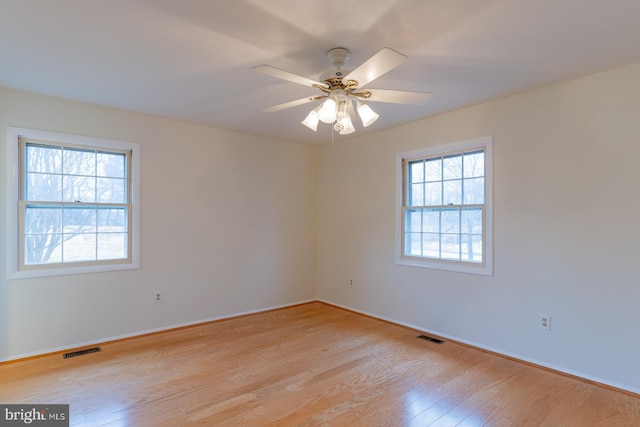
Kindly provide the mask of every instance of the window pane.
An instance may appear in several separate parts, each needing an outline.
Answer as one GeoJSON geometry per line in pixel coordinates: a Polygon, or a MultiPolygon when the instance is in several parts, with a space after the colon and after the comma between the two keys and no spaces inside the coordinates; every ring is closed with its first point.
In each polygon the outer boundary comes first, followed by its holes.
{"type": "Polygon", "coordinates": [[[474,153],[464,154],[464,177],[468,178],[473,177],[480,177],[484,176],[484,152],[478,152],[474,153]]]}
{"type": "Polygon", "coordinates": [[[453,235],[449,234],[444,234],[441,238],[441,257],[445,259],[460,260],[460,236],[456,234],[453,235]]]}
{"type": "Polygon", "coordinates": [[[405,255],[412,256],[421,256],[422,251],[421,248],[421,233],[405,233],[405,255]]]}
{"type": "Polygon", "coordinates": [[[410,183],[417,183],[424,182],[424,164],[422,160],[417,162],[413,162],[409,163],[409,167],[410,183]]]}
{"type": "Polygon", "coordinates": [[[96,201],[95,178],[91,177],[71,176],[64,175],[63,178],[63,184],[64,188],[63,195],[63,201],[71,202],[75,202],[77,201],[87,203],[92,203],[96,201]]]}
{"type": "Polygon", "coordinates": [[[440,209],[425,209],[423,213],[423,217],[422,232],[440,233],[440,209]]]}
{"type": "Polygon", "coordinates": [[[99,208],[97,211],[97,232],[127,232],[127,215],[126,208],[99,208]]]}
{"type": "Polygon", "coordinates": [[[101,152],[97,154],[97,175],[102,177],[125,178],[126,176],[126,154],[105,153],[101,152]]]}
{"type": "Polygon", "coordinates": [[[461,217],[461,232],[468,234],[475,234],[482,235],[482,208],[478,207],[479,208],[466,208],[462,210],[461,217]]]}
{"type": "Polygon", "coordinates": [[[69,234],[65,235],[65,240],[63,248],[63,261],[68,262],[87,261],[96,260],[96,234],[92,233],[90,234],[79,233],[75,234],[69,234]]]}
{"type": "Polygon", "coordinates": [[[456,155],[454,156],[443,157],[443,180],[458,179],[462,178],[462,155],[456,155]]]}
{"type": "Polygon", "coordinates": [[[421,210],[410,209],[406,211],[405,227],[405,231],[410,232],[419,232],[421,229],[421,210]]]}
{"type": "Polygon", "coordinates": [[[100,233],[97,235],[98,243],[97,254],[98,260],[123,259],[127,257],[127,233],[100,233]]]}
{"type": "Polygon", "coordinates": [[[69,148],[65,148],[63,155],[63,173],[67,174],[89,176],[96,176],[96,154],[93,150],[91,151],[69,148]]]}
{"type": "Polygon", "coordinates": [[[464,204],[484,204],[484,178],[480,178],[464,179],[464,204]]]}
{"type": "Polygon", "coordinates": [[[58,233],[53,233],[55,234],[26,235],[25,240],[24,257],[26,266],[27,265],[53,263],[58,263],[62,261],[62,234],[58,233]]]}
{"type": "Polygon", "coordinates": [[[409,206],[424,206],[424,184],[411,184],[411,192],[409,200],[409,206]]]}
{"type": "Polygon", "coordinates": [[[427,233],[423,235],[423,247],[422,256],[434,258],[440,258],[440,235],[438,234],[427,233]]]}
{"type": "Polygon", "coordinates": [[[38,172],[56,174],[62,173],[62,151],[60,147],[54,147],[26,144],[26,155],[25,170],[31,172],[38,172]]]}
{"type": "Polygon", "coordinates": [[[460,233],[460,209],[443,209],[441,213],[441,233],[460,233]]]}
{"type": "Polygon", "coordinates": [[[126,180],[118,178],[97,178],[97,186],[98,202],[103,203],[126,203],[126,180]]]}
{"type": "Polygon", "coordinates": [[[433,183],[429,183],[425,184],[425,206],[433,206],[442,205],[442,186],[441,182],[437,182],[433,183]]]}
{"type": "Polygon", "coordinates": [[[62,175],[56,175],[37,173],[26,173],[25,193],[26,192],[23,199],[33,201],[61,201],[62,193],[62,175]]]}
{"type": "Polygon", "coordinates": [[[91,208],[83,207],[70,207],[64,209],[63,216],[63,231],[65,234],[70,233],[77,233],[96,232],[96,209],[92,207],[91,208]]]}
{"type": "Polygon", "coordinates": [[[24,229],[25,234],[44,234],[57,233],[61,232],[62,226],[62,207],[45,207],[33,205],[27,205],[25,208],[25,220],[24,229]]]}
{"type": "Polygon", "coordinates": [[[463,261],[476,262],[482,262],[482,236],[474,235],[461,235],[461,252],[462,250],[461,258],[463,261]]]}
{"type": "Polygon", "coordinates": [[[462,203],[462,180],[455,180],[453,181],[446,181],[443,183],[444,189],[444,204],[451,204],[458,205],[462,203]]]}
{"type": "Polygon", "coordinates": [[[425,182],[439,181],[443,180],[442,179],[442,161],[441,157],[436,159],[426,160],[425,163],[425,182]]]}

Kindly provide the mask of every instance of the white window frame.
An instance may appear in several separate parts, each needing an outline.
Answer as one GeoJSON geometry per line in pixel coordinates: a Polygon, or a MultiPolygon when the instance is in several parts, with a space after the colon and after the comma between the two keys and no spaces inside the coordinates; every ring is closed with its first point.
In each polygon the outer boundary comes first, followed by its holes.
{"type": "Polygon", "coordinates": [[[6,243],[7,255],[7,269],[8,279],[19,279],[110,271],[136,269],[140,268],[140,229],[139,184],[140,146],[136,143],[22,128],[14,127],[9,127],[7,133],[7,239],[6,243]],[[81,262],[69,264],[57,264],[52,266],[40,265],[35,269],[20,269],[20,258],[19,254],[20,240],[20,195],[19,138],[39,140],[46,142],[66,144],[101,149],[123,151],[130,151],[130,215],[129,231],[131,237],[130,258],[106,263],[81,262]]]}
{"type": "Polygon", "coordinates": [[[395,263],[401,265],[419,267],[489,276],[493,275],[493,204],[492,189],[493,185],[492,170],[492,144],[494,139],[490,136],[468,140],[408,152],[396,153],[396,245],[395,252],[396,256],[395,263]],[[485,199],[483,211],[483,259],[481,263],[474,262],[404,256],[404,248],[403,211],[405,178],[403,164],[405,160],[440,156],[462,152],[468,152],[480,149],[484,150],[485,178],[485,199]]]}

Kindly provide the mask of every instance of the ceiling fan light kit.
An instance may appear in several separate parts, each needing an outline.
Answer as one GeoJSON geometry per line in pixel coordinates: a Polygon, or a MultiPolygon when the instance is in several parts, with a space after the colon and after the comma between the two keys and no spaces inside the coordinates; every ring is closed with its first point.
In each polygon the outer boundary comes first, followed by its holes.
{"type": "Polygon", "coordinates": [[[355,131],[352,118],[356,111],[362,122],[363,127],[367,127],[376,121],[380,116],[361,100],[367,99],[372,101],[405,104],[423,104],[430,97],[431,93],[373,89],[362,89],[367,84],[406,61],[407,57],[389,48],[384,48],[352,71],[342,69],[352,54],[345,48],[339,47],[328,50],[327,54],[334,69],[326,71],[320,75],[319,82],[267,65],[260,65],[252,69],[264,74],[320,90],[324,94],[292,101],[267,108],[262,111],[273,112],[311,102],[323,100],[321,104],[312,109],[301,123],[315,132],[319,122],[332,124],[333,130],[344,136],[355,131]],[[357,102],[354,110],[353,101],[357,102]]]}

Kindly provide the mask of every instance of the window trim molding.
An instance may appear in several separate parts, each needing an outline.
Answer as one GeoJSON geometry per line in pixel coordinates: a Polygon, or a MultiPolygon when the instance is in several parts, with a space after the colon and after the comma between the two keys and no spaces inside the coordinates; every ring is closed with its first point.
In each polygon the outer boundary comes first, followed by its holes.
{"type": "Polygon", "coordinates": [[[41,277],[123,270],[136,269],[140,268],[140,207],[139,202],[140,170],[140,145],[136,143],[91,137],[15,127],[7,127],[7,227],[6,240],[7,262],[7,278],[11,280],[41,277]],[[72,264],[68,266],[27,270],[19,270],[19,256],[18,252],[20,231],[18,226],[19,214],[19,137],[49,141],[57,141],[62,143],[101,148],[131,151],[131,181],[130,186],[131,224],[131,262],[91,265],[84,265],[72,264]]]}
{"type": "Polygon", "coordinates": [[[484,137],[467,140],[411,151],[396,153],[396,200],[395,263],[400,265],[482,275],[493,276],[493,169],[492,162],[493,154],[492,149],[493,139],[492,135],[484,137]],[[407,159],[434,156],[463,151],[469,151],[481,147],[485,152],[485,224],[484,259],[482,263],[426,258],[408,258],[403,256],[402,231],[402,209],[404,201],[404,176],[403,161],[407,159]]]}

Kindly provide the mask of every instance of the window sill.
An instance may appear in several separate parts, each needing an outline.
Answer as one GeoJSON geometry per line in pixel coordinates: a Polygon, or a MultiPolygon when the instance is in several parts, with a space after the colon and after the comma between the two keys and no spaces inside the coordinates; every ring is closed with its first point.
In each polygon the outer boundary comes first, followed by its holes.
{"type": "Polygon", "coordinates": [[[406,266],[440,270],[454,272],[488,276],[493,276],[493,270],[491,265],[478,263],[464,262],[429,259],[398,258],[395,264],[406,266]]]}
{"type": "Polygon", "coordinates": [[[26,279],[44,277],[68,275],[94,273],[127,270],[138,269],[140,268],[139,263],[133,263],[113,264],[97,265],[75,266],[71,267],[67,266],[57,268],[37,269],[11,272],[8,278],[9,280],[26,279]]]}

